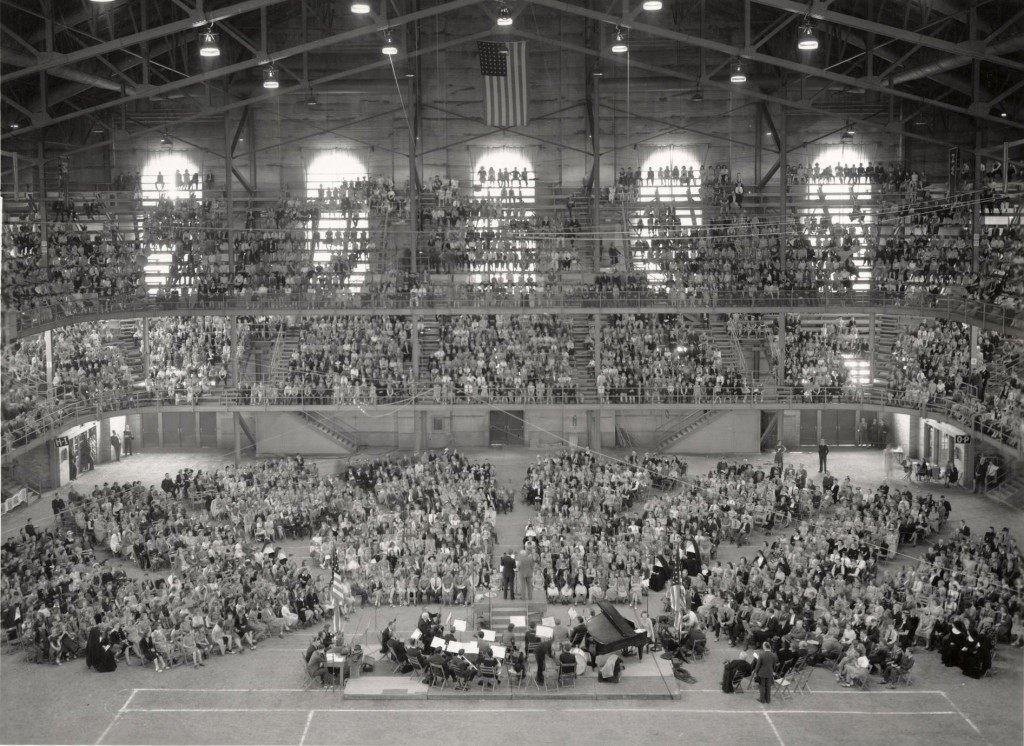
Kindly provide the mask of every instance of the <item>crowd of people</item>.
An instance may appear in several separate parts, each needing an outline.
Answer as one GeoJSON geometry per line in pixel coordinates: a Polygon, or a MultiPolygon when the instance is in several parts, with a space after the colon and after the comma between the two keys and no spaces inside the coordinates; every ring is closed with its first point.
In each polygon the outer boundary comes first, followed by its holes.
{"type": "Polygon", "coordinates": [[[279,378],[272,372],[271,380],[255,384],[252,394],[252,403],[372,404],[402,400],[408,397],[411,374],[412,350],[412,322],[409,318],[382,316],[331,316],[327,317],[304,317],[298,320],[298,346],[287,361],[287,373],[279,378]]]}
{"type": "Polygon", "coordinates": [[[137,327],[134,337],[139,349],[148,354],[148,360],[143,361],[144,384],[148,392],[157,394],[164,401],[197,404],[203,395],[215,389],[229,387],[231,379],[229,366],[244,356],[249,342],[249,325],[247,319],[237,318],[237,344],[233,346],[231,335],[231,318],[219,316],[192,316],[188,317],[152,317],[148,319],[148,348],[143,348],[142,329],[137,327]]]}
{"type": "Polygon", "coordinates": [[[7,307],[26,309],[55,305],[72,312],[84,301],[100,300],[111,305],[124,300],[138,298],[144,291],[143,267],[144,258],[135,244],[124,237],[110,224],[105,224],[98,230],[89,229],[83,224],[69,221],[47,224],[47,247],[44,252],[39,224],[4,222],[2,240],[3,299],[7,307]]]}
{"type": "Polygon", "coordinates": [[[356,604],[473,603],[477,587],[488,587],[496,506],[506,503],[489,464],[475,464],[454,451],[366,463],[332,478],[298,456],[202,473],[186,469],[156,485],[106,483],[85,496],[74,491],[54,498],[55,527],[39,528],[30,523],[2,544],[3,580],[0,596],[4,634],[23,639],[32,659],[59,664],[84,653],[90,667],[105,671],[134,659],[157,670],[180,663],[202,666],[211,653],[243,653],[268,636],[316,623],[337,598],[348,615],[356,604]],[[282,539],[310,537],[312,560],[294,560],[279,549],[282,539]],[[90,656],[94,635],[102,644],[102,660],[90,656]]]}
{"type": "Polygon", "coordinates": [[[823,321],[819,326],[808,328],[804,325],[800,314],[786,314],[784,347],[785,353],[784,382],[795,388],[794,396],[798,396],[809,402],[823,402],[836,400],[842,396],[856,396],[856,391],[843,355],[864,355],[868,342],[858,329],[855,318],[843,318],[823,321]]]}
{"type": "Polygon", "coordinates": [[[431,400],[442,403],[488,401],[527,403],[574,403],[579,401],[572,317],[542,314],[530,315],[512,315],[497,314],[486,316],[439,316],[437,348],[421,359],[424,383],[431,386],[431,400]]]}
{"type": "MultiPolygon", "coordinates": [[[[939,650],[946,666],[959,666],[966,675],[980,678],[988,668],[996,642],[1024,645],[1022,591],[1024,587],[1024,557],[1008,528],[975,536],[962,520],[956,529],[948,525],[952,505],[944,497],[898,490],[884,484],[874,489],[853,486],[848,477],[840,481],[826,471],[818,484],[801,468],[776,465],[770,469],[722,460],[714,470],[663,490],[650,490],[645,480],[649,461],[607,462],[588,453],[568,452],[539,458],[528,474],[523,494],[538,507],[539,515],[526,526],[522,549],[536,560],[550,602],[587,603],[605,598],[635,605],[644,592],[666,589],[665,612],[651,633],[674,656],[684,656],[692,641],[712,635],[744,648],[771,650],[780,661],[771,678],[800,663],[814,665],[828,661],[844,684],[855,685],[874,673],[893,686],[897,672],[909,670],[914,646],[939,650]],[[719,545],[728,542],[743,546],[755,530],[764,530],[764,541],[736,563],[716,560],[719,545]],[[918,561],[888,568],[903,547],[927,540],[929,547],[918,561]],[[626,494],[644,500],[640,515],[624,513],[626,494]]],[[[750,676],[757,663],[746,656],[747,665],[726,665],[722,690],[731,692],[736,670],[750,676]]]]}
{"type": "Polygon", "coordinates": [[[596,375],[597,395],[600,402],[633,403],[720,402],[726,399],[735,400],[749,387],[740,371],[724,363],[722,351],[716,347],[704,330],[695,328],[681,315],[609,315],[600,329],[601,353],[596,375]]]}

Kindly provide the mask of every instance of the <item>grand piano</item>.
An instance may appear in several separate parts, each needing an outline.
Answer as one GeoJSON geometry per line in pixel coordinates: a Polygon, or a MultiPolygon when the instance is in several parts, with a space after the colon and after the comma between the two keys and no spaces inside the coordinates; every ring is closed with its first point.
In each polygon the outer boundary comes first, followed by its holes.
{"type": "Polygon", "coordinates": [[[587,634],[596,649],[591,651],[597,656],[621,650],[630,647],[637,647],[642,661],[643,648],[649,641],[645,630],[637,630],[634,623],[624,618],[612,604],[605,601],[597,601],[601,612],[586,622],[587,634]]]}

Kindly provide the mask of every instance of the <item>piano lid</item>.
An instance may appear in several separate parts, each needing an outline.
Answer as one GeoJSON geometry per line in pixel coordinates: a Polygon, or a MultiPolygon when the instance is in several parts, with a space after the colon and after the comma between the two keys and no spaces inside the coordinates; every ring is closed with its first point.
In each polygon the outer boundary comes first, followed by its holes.
{"type": "Polygon", "coordinates": [[[637,630],[634,624],[623,617],[612,604],[600,600],[598,604],[602,612],[588,620],[586,624],[588,634],[596,645],[596,652],[600,654],[612,652],[625,648],[643,644],[647,639],[645,630],[637,630]]]}
{"type": "MultiPolygon", "coordinates": [[[[625,637],[635,635],[637,631],[635,625],[631,622],[623,617],[613,604],[603,600],[597,602],[604,618],[619,635],[625,637]]],[[[601,617],[595,617],[596,620],[601,617]]]]}

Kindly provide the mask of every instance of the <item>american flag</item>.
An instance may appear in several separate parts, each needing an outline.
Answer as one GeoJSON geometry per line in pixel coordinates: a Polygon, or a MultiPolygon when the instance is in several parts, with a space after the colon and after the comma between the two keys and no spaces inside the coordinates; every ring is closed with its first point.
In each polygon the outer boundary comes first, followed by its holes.
{"type": "Polygon", "coordinates": [[[486,123],[490,126],[499,127],[514,127],[525,126],[528,122],[528,99],[526,73],[526,42],[497,43],[480,41],[478,45],[481,74],[484,82],[486,123]]]}
{"type": "Polygon", "coordinates": [[[333,631],[337,636],[343,629],[342,610],[344,597],[343,580],[338,568],[337,554],[335,553],[332,558],[332,573],[333,631]]]}

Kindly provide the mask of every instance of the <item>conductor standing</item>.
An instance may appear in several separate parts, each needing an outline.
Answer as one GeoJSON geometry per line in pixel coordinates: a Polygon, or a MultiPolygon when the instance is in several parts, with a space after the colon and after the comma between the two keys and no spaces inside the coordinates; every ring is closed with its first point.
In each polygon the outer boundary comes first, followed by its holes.
{"type": "Polygon", "coordinates": [[[506,600],[515,600],[515,582],[516,560],[507,549],[502,556],[500,562],[502,574],[502,582],[503,598],[506,600]]]}

